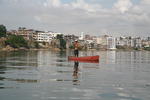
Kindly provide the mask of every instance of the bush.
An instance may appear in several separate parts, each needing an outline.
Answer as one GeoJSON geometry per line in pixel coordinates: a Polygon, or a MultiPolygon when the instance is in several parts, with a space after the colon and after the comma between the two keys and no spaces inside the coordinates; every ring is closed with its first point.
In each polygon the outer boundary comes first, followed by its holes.
{"type": "Polygon", "coordinates": [[[39,48],[40,47],[38,43],[39,42],[34,42],[35,44],[35,48],[39,48]]]}
{"type": "Polygon", "coordinates": [[[127,48],[124,46],[116,46],[117,49],[123,49],[123,50],[127,48]]]}
{"type": "Polygon", "coordinates": [[[11,47],[16,48],[24,47],[28,48],[28,43],[27,42],[22,36],[10,35],[6,41],[5,40],[6,45],[10,45],[11,47]]]}
{"type": "Polygon", "coordinates": [[[70,49],[74,49],[74,46],[72,45],[69,46],[70,49]]]}
{"type": "Polygon", "coordinates": [[[150,47],[144,47],[144,50],[150,51],[150,47]]]}

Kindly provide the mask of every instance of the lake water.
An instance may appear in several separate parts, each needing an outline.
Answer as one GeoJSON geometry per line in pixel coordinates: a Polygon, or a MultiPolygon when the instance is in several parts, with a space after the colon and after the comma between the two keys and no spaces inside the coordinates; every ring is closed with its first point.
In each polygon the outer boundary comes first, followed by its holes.
{"type": "Polygon", "coordinates": [[[80,52],[80,56],[96,55],[100,55],[100,63],[85,63],[69,62],[66,58],[70,55],[74,55],[69,51],[63,52],[41,51],[18,51],[16,52],[0,52],[0,100],[150,100],[150,52],[142,51],[96,51],[80,52]]]}

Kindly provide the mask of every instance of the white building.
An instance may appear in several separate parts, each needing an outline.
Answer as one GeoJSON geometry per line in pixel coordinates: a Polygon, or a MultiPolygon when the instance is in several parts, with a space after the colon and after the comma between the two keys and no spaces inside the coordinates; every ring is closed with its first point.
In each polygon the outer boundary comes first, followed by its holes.
{"type": "Polygon", "coordinates": [[[51,32],[50,33],[52,38],[56,38],[58,36],[56,35],[61,35],[63,33],[51,32]]]}
{"type": "Polygon", "coordinates": [[[61,34],[62,33],[49,32],[41,32],[37,34],[37,41],[40,42],[46,42],[50,43],[52,39],[56,38],[56,36],[61,34]]]}
{"type": "Polygon", "coordinates": [[[116,39],[112,37],[107,37],[107,49],[112,49],[110,50],[115,49],[116,49],[116,39]]]}
{"type": "Polygon", "coordinates": [[[79,37],[79,40],[83,40],[84,38],[84,34],[83,31],[79,37]]]}
{"type": "Polygon", "coordinates": [[[141,48],[142,46],[142,41],[140,37],[136,38],[134,40],[134,47],[137,48],[141,48]]]}
{"type": "Polygon", "coordinates": [[[96,43],[102,45],[107,45],[107,37],[109,36],[105,35],[103,36],[97,37],[96,39],[96,43]]]}
{"type": "Polygon", "coordinates": [[[116,49],[116,39],[110,36],[106,35],[99,37],[96,38],[96,42],[99,46],[99,48],[108,49],[116,49]]]}
{"type": "Polygon", "coordinates": [[[47,33],[45,32],[43,33],[38,33],[37,36],[37,41],[40,42],[49,42],[50,43],[52,39],[51,35],[48,31],[47,33]]]}
{"type": "Polygon", "coordinates": [[[119,46],[123,46],[134,47],[134,41],[132,37],[120,37],[116,39],[116,45],[119,46]]]}
{"type": "Polygon", "coordinates": [[[126,37],[120,37],[116,39],[116,45],[119,46],[123,46],[127,45],[127,41],[126,37]]]}

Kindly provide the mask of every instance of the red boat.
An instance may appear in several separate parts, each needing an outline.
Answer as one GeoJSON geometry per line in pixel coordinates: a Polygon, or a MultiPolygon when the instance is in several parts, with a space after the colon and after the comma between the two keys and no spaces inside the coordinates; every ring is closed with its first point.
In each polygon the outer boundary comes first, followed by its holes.
{"type": "Polygon", "coordinates": [[[68,60],[78,61],[87,62],[99,62],[99,56],[98,55],[96,56],[90,56],[78,57],[70,56],[69,55],[68,60]]]}

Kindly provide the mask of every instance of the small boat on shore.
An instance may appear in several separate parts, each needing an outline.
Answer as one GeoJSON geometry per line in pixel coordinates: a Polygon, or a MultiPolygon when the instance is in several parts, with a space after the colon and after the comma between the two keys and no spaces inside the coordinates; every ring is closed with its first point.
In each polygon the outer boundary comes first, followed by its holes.
{"type": "Polygon", "coordinates": [[[95,56],[86,56],[80,57],[68,56],[68,60],[72,61],[76,61],[87,62],[99,62],[99,56],[97,55],[95,56]]]}

